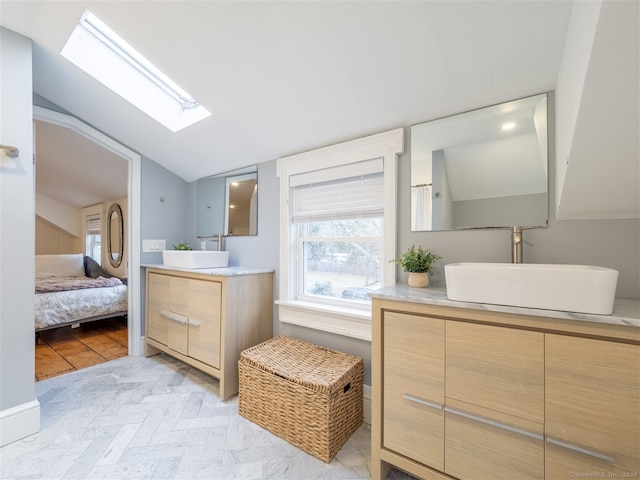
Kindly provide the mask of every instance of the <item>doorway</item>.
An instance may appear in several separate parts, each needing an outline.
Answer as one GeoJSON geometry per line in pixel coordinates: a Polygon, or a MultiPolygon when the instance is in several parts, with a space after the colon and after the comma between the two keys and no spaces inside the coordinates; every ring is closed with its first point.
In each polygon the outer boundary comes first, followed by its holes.
{"type": "Polygon", "coordinates": [[[141,157],[136,153],[74,117],[40,107],[33,106],[33,119],[67,128],[78,134],[83,136],[109,151],[128,161],[127,198],[127,217],[128,263],[126,269],[128,288],[128,354],[132,356],[138,356],[143,354],[144,348],[142,336],[142,325],[140,315],[140,197],[141,157]]]}

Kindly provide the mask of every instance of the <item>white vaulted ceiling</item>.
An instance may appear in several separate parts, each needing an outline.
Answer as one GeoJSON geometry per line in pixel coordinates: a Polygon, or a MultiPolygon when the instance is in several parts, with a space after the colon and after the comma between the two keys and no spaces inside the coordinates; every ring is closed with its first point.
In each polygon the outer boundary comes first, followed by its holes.
{"type": "Polygon", "coordinates": [[[33,55],[34,92],[188,181],[216,173],[467,110],[553,89],[558,71],[571,5],[569,1],[337,1],[333,2],[137,1],[101,2],[0,1],[0,24],[34,40],[33,55]],[[208,119],[174,134],[69,63],[59,52],[85,9],[91,10],[213,113],[208,119]]]}

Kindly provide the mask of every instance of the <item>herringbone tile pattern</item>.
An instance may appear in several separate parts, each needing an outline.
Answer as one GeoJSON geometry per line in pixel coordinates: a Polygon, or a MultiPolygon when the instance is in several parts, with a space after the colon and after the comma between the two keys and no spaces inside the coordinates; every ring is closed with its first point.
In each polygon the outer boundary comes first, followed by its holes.
{"type": "MultiPolygon", "coordinates": [[[[219,400],[216,380],[168,356],[159,355],[152,357],[125,357],[36,383],[36,393],[41,406],[41,429],[39,433],[0,449],[0,479],[330,479],[370,479],[370,430],[365,424],[350,439],[329,465],[318,460],[238,415],[237,396],[225,401],[219,400]]],[[[392,470],[389,479],[409,479],[404,474],[392,470]]]]}

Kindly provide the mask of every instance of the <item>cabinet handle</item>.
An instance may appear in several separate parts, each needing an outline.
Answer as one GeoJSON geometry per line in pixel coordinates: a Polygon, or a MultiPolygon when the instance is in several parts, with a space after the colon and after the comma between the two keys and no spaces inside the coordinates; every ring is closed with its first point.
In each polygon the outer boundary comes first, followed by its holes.
{"type": "Polygon", "coordinates": [[[191,326],[195,327],[199,327],[201,326],[201,322],[200,321],[189,318],[188,323],[191,326]]]}
{"type": "Polygon", "coordinates": [[[183,316],[184,315],[177,314],[170,312],[164,311],[160,311],[160,315],[170,320],[183,324],[187,324],[188,322],[187,317],[183,316]]]}
{"type": "Polygon", "coordinates": [[[449,413],[460,416],[482,423],[503,429],[509,431],[536,439],[543,440],[543,436],[539,434],[498,422],[478,416],[448,407],[445,407],[444,410],[449,413]]]}
{"type": "Polygon", "coordinates": [[[567,443],[548,437],[546,437],[546,442],[560,447],[592,457],[602,460],[611,464],[615,464],[615,460],[613,457],[600,453],[580,447],[567,443]]]}
{"type": "Polygon", "coordinates": [[[409,401],[413,402],[433,408],[441,410],[443,409],[443,405],[433,402],[427,400],[407,393],[403,394],[403,398],[409,401]]]}

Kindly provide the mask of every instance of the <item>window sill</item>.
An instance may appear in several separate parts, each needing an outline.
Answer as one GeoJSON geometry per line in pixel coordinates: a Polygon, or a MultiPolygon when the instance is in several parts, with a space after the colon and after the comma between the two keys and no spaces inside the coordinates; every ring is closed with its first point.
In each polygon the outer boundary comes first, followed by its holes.
{"type": "Polygon", "coordinates": [[[279,321],[304,327],[336,334],[367,341],[371,341],[371,311],[324,305],[310,302],[298,301],[283,301],[279,300],[275,302],[279,306],[278,311],[279,321]]]}

